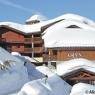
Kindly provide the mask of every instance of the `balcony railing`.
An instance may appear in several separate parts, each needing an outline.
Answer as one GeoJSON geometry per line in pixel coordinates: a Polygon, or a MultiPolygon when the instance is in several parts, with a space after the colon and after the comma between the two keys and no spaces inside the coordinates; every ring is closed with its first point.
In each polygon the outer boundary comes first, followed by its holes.
{"type": "Polygon", "coordinates": [[[43,52],[43,48],[41,47],[36,47],[32,50],[36,53],[42,53],[43,52]]]}
{"type": "Polygon", "coordinates": [[[6,42],[6,39],[4,38],[0,38],[1,43],[2,42],[6,42]]]}
{"type": "Polygon", "coordinates": [[[32,53],[30,52],[38,53],[42,53],[43,51],[42,47],[37,47],[33,49],[31,48],[24,48],[24,52],[25,52],[32,53]]]}
{"type": "Polygon", "coordinates": [[[39,41],[43,39],[40,37],[34,37],[33,40],[35,41],[39,41]]]}
{"type": "Polygon", "coordinates": [[[32,38],[26,38],[24,39],[25,43],[31,43],[32,42],[32,38]]]}
{"type": "Polygon", "coordinates": [[[30,53],[34,50],[31,48],[24,48],[24,52],[28,52],[30,53]]]}
{"type": "Polygon", "coordinates": [[[57,56],[55,56],[43,55],[44,59],[44,61],[56,61],[57,60],[57,56]]]}
{"type": "Polygon", "coordinates": [[[17,41],[9,40],[11,41],[7,40],[6,41],[6,42],[11,43],[24,43],[24,41],[17,41]]]}

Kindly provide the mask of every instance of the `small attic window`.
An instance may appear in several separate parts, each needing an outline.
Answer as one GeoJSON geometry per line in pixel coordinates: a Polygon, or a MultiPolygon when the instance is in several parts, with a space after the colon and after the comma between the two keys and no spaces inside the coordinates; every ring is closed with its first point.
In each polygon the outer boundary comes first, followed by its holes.
{"type": "Polygon", "coordinates": [[[83,21],[83,23],[88,24],[88,22],[87,21],[83,21]]]}
{"type": "Polygon", "coordinates": [[[67,27],[65,28],[80,28],[80,27],[75,25],[71,25],[67,27]]]}

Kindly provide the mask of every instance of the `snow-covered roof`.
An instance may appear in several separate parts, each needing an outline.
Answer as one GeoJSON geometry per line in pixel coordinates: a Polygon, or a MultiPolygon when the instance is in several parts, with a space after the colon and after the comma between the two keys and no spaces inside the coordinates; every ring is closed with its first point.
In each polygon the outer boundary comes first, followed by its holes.
{"type": "Polygon", "coordinates": [[[78,15],[70,13],[66,13],[68,14],[65,14],[56,18],[57,19],[62,19],[67,20],[78,21],[82,23],[89,24],[87,25],[95,26],[95,22],[85,17],[78,15]]]}
{"type": "Polygon", "coordinates": [[[91,95],[95,94],[94,92],[95,90],[95,85],[88,84],[84,83],[78,83],[76,84],[72,87],[72,89],[70,95],[91,95]]]}
{"type": "Polygon", "coordinates": [[[0,22],[0,27],[4,26],[7,27],[17,30],[22,33],[28,34],[29,33],[34,33],[41,32],[41,25],[36,24],[32,25],[26,25],[12,22],[0,22]]]}
{"type": "Polygon", "coordinates": [[[95,73],[95,63],[86,59],[80,58],[76,59],[73,59],[68,61],[64,61],[64,62],[57,65],[57,74],[64,77],[65,75],[69,73],[77,70],[82,69],[95,73]]]}
{"type": "MultiPolygon", "coordinates": [[[[53,23],[53,24],[56,23],[60,22],[61,20],[65,21],[66,24],[66,21],[64,20],[75,21],[77,24],[79,22],[81,27],[86,27],[84,28],[89,29],[91,25],[92,28],[90,29],[93,30],[91,29],[95,27],[95,23],[93,21],[81,16],[73,14],[65,14],[63,15],[58,17],[50,20],[46,20],[45,22],[45,17],[41,15],[35,15],[31,17],[29,17],[31,18],[26,21],[36,20],[40,20],[40,22],[38,23],[33,24],[29,25],[25,24],[21,24],[12,22],[0,22],[0,27],[4,26],[7,27],[12,28],[19,31],[19,32],[27,34],[28,33],[36,33],[41,32],[41,28],[49,25],[53,23]],[[81,23],[84,24],[86,24],[82,26],[81,23]],[[87,26],[88,24],[88,28],[87,26]]],[[[68,21],[66,25],[69,23],[68,21]]],[[[71,21],[70,23],[72,23],[71,21]]],[[[61,22],[60,24],[62,24],[61,22]]]]}
{"type": "Polygon", "coordinates": [[[45,30],[44,33],[43,38],[45,43],[45,47],[53,48],[54,47],[74,47],[74,46],[76,47],[83,46],[81,47],[85,46],[83,47],[93,46],[91,47],[95,46],[95,28],[86,24],[74,21],[70,21],[66,20],[68,21],[62,21],[53,25],[45,30]],[[75,25],[79,27],[81,28],[65,28],[71,25],[75,25]]]}
{"type": "Polygon", "coordinates": [[[45,84],[45,79],[35,80],[24,85],[20,92],[17,94],[22,95],[69,95],[70,94],[71,86],[59,77],[56,75],[53,76],[48,78],[45,84]]]}
{"type": "Polygon", "coordinates": [[[79,15],[68,13],[69,14],[64,14],[60,16],[53,19],[48,20],[44,23],[47,24],[63,21],[61,20],[65,21],[66,20],[79,22],[85,24],[89,25],[90,26],[95,27],[95,22],[85,17],[79,15]]]}
{"type": "Polygon", "coordinates": [[[36,21],[36,20],[41,22],[46,20],[46,17],[40,14],[37,14],[30,17],[30,18],[25,21],[28,22],[36,21]]]}

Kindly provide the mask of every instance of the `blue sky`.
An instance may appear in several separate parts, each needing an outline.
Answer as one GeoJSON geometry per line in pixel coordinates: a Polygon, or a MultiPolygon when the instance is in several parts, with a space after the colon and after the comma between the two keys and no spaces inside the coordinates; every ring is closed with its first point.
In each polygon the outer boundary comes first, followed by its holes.
{"type": "Polygon", "coordinates": [[[33,14],[37,14],[39,13],[44,15],[48,18],[50,19],[62,15],[66,13],[73,13],[88,17],[89,18],[93,20],[95,20],[95,0],[0,0],[0,21],[11,21],[20,23],[24,23],[26,19],[33,15],[33,14]]]}

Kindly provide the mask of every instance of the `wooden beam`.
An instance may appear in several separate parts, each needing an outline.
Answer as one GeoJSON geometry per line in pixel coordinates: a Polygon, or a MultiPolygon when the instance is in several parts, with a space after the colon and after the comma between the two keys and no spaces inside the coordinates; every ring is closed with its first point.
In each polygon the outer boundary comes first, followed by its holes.
{"type": "Polygon", "coordinates": [[[77,77],[71,78],[68,80],[95,80],[95,76],[91,76],[93,77],[78,77],[80,78],[77,77]]]}

